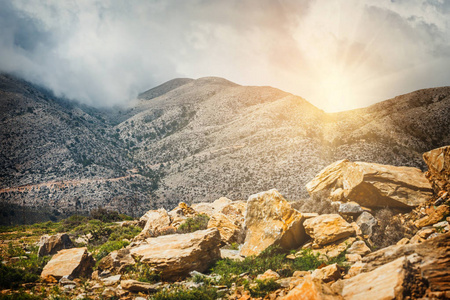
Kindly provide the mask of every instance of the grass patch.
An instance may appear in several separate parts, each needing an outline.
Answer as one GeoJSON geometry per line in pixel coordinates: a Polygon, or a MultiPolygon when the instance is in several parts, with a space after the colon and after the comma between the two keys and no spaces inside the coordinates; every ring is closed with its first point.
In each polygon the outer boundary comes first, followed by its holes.
{"type": "Polygon", "coordinates": [[[207,229],[207,225],[210,218],[210,217],[205,214],[199,214],[194,217],[191,217],[187,218],[182,224],[181,223],[177,230],[178,233],[187,233],[194,232],[198,230],[202,230],[207,229]]]}
{"type": "Polygon", "coordinates": [[[105,243],[98,247],[99,248],[95,250],[94,258],[97,262],[99,261],[106,256],[111,252],[115,250],[118,250],[129,245],[129,242],[120,240],[122,241],[109,241],[105,243]]]}
{"type": "Polygon", "coordinates": [[[280,283],[279,285],[272,277],[272,279],[266,280],[257,280],[256,279],[255,284],[248,285],[247,289],[250,291],[252,297],[257,298],[261,297],[262,298],[266,296],[268,294],[273,291],[275,291],[281,287],[280,283]]]}

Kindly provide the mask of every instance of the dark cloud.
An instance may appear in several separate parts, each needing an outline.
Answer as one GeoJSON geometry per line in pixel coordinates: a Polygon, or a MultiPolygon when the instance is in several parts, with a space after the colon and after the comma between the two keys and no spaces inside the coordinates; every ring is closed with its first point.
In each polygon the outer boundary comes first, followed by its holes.
{"type": "Polygon", "coordinates": [[[50,1],[0,0],[0,70],[13,73],[52,89],[57,94],[95,105],[111,105],[124,103],[144,90],[176,77],[221,76],[241,84],[271,85],[305,97],[314,104],[327,110],[337,110],[363,106],[400,93],[431,86],[447,84],[449,57],[449,5],[446,1],[430,0],[388,1],[360,1],[290,0],[210,1],[200,0],[178,1],[127,1],[123,0],[71,1],[50,1]]]}

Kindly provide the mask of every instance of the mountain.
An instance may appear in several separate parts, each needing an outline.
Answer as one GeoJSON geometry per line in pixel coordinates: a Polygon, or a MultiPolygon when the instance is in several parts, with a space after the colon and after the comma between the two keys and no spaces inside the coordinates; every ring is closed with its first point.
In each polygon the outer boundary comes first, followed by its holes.
{"type": "Polygon", "coordinates": [[[58,217],[76,212],[85,214],[94,207],[103,206],[125,213],[139,214],[148,209],[160,207],[172,208],[181,201],[192,202],[212,201],[223,196],[233,199],[244,199],[258,191],[276,188],[288,199],[294,200],[308,196],[303,186],[321,169],[336,160],[347,158],[353,161],[367,161],[386,164],[425,167],[421,155],[428,150],[450,144],[450,87],[426,89],[393,98],[365,108],[339,113],[327,114],[302,98],[271,87],[257,87],[241,86],[221,78],[175,79],[142,93],[129,108],[98,109],[55,98],[48,91],[3,74],[0,78],[0,133],[1,141],[0,164],[0,196],[4,221],[9,222],[24,214],[21,207],[24,203],[27,211],[42,211],[43,206],[47,207],[45,215],[38,218],[58,217]]]}

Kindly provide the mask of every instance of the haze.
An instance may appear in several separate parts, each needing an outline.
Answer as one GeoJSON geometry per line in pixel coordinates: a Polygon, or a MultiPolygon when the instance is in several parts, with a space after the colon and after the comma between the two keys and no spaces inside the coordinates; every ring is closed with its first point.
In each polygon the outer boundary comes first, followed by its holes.
{"type": "Polygon", "coordinates": [[[243,85],[270,85],[303,97],[318,107],[330,112],[363,107],[388,98],[422,88],[449,85],[450,61],[450,2],[443,0],[405,0],[279,1],[200,1],[54,1],[0,0],[0,71],[11,73],[53,90],[55,94],[96,106],[108,106],[125,104],[143,91],[176,77],[198,78],[205,76],[219,76],[243,85]]]}

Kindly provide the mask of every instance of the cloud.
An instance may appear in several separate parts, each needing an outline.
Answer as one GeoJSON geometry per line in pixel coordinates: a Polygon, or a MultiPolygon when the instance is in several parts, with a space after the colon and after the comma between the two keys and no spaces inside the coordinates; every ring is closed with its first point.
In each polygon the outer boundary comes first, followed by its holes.
{"type": "Polygon", "coordinates": [[[244,85],[271,85],[304,97],[318,107],[331,111],[360,107],[403,93],[423,88],[448,84],[450,61],[450,5],[448,1],[432,0],[358,1],[292,0],[208,1],[200,0],[178,1],[135,1],[115,0],[93,1],[52,1],[0,0],[0,70],[13,73],[54,90],[56,94],[98,106],[124,104],[140,92],[176,77],[220,76],[244,85]]]}

